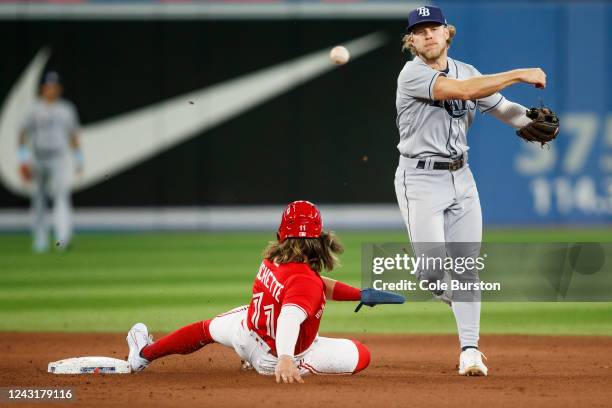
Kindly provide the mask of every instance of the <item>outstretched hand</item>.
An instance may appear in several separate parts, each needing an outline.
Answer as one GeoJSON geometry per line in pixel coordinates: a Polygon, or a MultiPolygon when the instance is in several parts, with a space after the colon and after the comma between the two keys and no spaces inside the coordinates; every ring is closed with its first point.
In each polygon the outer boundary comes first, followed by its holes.
{"type": "Polygon", "coordinates": [[[538,68],[527,68],[529,69],[524,69],[521,77],[521,81],[529,84],[533,84],[537,88],[546,88],[546,74],[542,69],[538,68]]]}
{"type": "Polygon", "coordinates": [[[355,312],[359,311],[363,305],[373,307],[379,304],[402,304],[405,302],[405,298],[401,295],[391,292],[381,290],[377,290],[372,288],[366,288],[361,291],[361,300],[357,307],[356,306],[355,312]]]}
{"type": "Polygon", "coordinates": [[[281,384],[281,379],[283,383],[304,383],[303,379],[302,379],[298,369],[295,365],[292,358],[286,355],[284,355],[279,357],[275,370],[276,382],[281,384]]]}

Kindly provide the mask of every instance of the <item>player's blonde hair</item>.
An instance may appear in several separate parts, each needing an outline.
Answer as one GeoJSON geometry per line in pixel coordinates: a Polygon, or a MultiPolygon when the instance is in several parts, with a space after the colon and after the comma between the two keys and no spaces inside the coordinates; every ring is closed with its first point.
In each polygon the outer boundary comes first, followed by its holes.
{"type": "MultiPolygon", "coordinates": [[[[413,56],[417,56],[418,54],[416,49],[413,44],[413,35],[414,34],[410,33],[403,36],[402,41],[403,45],[402,47],[402,51],[409,50],[413,56]]],[[[449,31],[449,37],[447,41],[447,47],[450,48],[453,39],[457,31],[455,26],[449,24],[447,27],[449,31]]]]}
{"type": "Polygon", "coordinates": [[[341,243],[334,232],[323,231],[319,238],[286,238],[282,243],[277,241],[271,241],[263,252],[263,257],[278,264],[293,262],[307,263],[311,269],[318,273],[324,270],[331,271],[340,264],[336,255],[342,253],[344,249],[341,243]]]}

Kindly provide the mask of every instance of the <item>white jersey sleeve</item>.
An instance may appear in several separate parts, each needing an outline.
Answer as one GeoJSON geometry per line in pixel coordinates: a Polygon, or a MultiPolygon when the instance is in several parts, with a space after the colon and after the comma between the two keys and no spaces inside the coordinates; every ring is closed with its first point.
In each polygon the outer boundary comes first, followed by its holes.
{"type": "MultiPolygon", "coordinates": [[[[493,109],[500,103],[504,100],[504,97],[498,92],[486,97],[477,100],[477,104],[479,109],[481,113],[486,113],[493,109]]],[[[470,67],[474,72],[474,76],[482,76],[482,74],[474,67],[470,65],[470,67]]]]}
{"type": "Polygon", "coordinates": [[[283,305],[277,321],[277,332],[275,342],[278,356],[286,355],[293,357],[294,355],[295,347],[299,334],[301,324],[307,317],[307,316],[303,309],[294,305],[283,305]]]}
{"type": "Polygon", "coordinates": [[[438,76],[444,74],[426,65],[415,59],[406,63],[398,78],[398,92],[400,97],[409,97],[433,101],[433,87],[438,76]]]}

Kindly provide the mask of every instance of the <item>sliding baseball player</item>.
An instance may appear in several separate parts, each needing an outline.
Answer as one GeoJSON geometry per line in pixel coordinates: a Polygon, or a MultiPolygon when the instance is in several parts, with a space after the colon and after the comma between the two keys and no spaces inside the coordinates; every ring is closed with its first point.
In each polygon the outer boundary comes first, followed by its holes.
{"type": "Polygon", "coordinates": [[[152,362],[170,354],[190,354],[211,343],[218,343],[233,349],[244,362],[262,375],[275,375],[277,383],[302,383],[304,374],[355,374],[365,369],[370,363],[370,351],[357,340],[324,337],[318,335],[319,326],[324,314],[327,300],[346,301],[358,301],[369,306],[385,303],[403,303],[403,297],[392,293],[370,289],[361,290],[346,284],[320,275],[323,270],[330,271],[338,264],[336,256],[344,250],[334,233],[323,230],[321,215],[316,206],[307,201],[297,201],[289,204],[283,213],[276,240],[269,243],[264,252],[264,258],[254,278],[250,304],[233,309],[216,317],[187,325],[152,343],[145,325],[137,322],[128,333],[129,362],[133,371],[142,371],[152,362]]]}

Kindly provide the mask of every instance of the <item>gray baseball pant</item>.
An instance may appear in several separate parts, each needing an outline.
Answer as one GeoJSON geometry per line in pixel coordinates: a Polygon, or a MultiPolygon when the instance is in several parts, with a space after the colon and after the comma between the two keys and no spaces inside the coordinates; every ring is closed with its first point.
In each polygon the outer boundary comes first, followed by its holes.
{"type": "Polygon", "coordinates": [[[35,251],[41,252],[47,250],[49,245],[49,230],[46,220],[47,197],[50,197],[53,203],[53,222],[55,239],[59,248],[64,248],[69,244],[72,237],[72,208],[70,194],[70,187],[72,168],[69,158],[64,154],[37,160],[34,165],[34,187],[31,205],[33,222],[32,226],[33,232],[33,246],[35,251]]]}
{"type": "MultiPolygon", "coordinates": [[[[457,171],[433,170],[433,162],[446,160],[433,157],[425,159],[425,165],[423,169],[416,168],[420,159],[411,159],[401,156],[395,176],[395,189],[399,207],[406,226],[416,256],[423,254],[430,256],[468,256],[477,257],[480,250],[480,243],[482,239],[482,216],[478,192],[471,170],[467,164],[457,171]],[[467,243],[465,244],[450,245],[446,243],[467,243]]],[[[461,347],[478,346],[480,323],[480,313],[481,305],[478,292],[476,301],[452,301],[452,309],[456,320],[461,347]]],[[[439,271],[421,271],[420,279],[443,279],[439,271]]],[[[477,272],[472,279],[478,279],[477,272]]]]}

